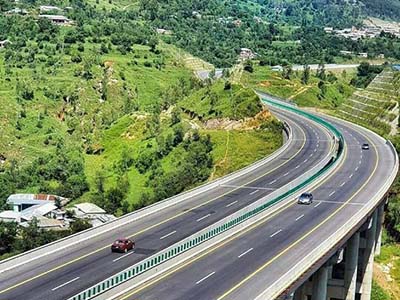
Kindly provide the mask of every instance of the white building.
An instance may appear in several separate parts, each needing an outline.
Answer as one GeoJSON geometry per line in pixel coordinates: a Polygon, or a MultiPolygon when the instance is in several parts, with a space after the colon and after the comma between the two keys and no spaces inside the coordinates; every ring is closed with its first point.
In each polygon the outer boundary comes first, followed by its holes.
{"type": "Polygon", "coordinates": [[[92,203],[82,203],[74,205],[73,211],[75,212],[75,217],[78,218],[82,219],[86,219],[91,223],[93,227],[95,227],[114,220],[117,218],[111,214],[107,214],[106,211],[96,205],[92,203]]]}

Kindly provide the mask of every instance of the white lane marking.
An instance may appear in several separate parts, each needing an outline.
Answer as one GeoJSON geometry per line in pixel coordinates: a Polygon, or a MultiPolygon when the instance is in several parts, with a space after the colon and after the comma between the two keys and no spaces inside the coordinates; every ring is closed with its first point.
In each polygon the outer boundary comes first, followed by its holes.
{"type": "Polygon", "coordinates": [[[237,201],[232,202],[225,206],[228,207],[229,207],[237,203],[239,201],[235,200],[237,201]]]}
{"type": "Polygon", "coordinates": [[[253,248],[251,248],[249,249],[238,256],[238,258],[240,258],[247,254],[253,250],[253,248]]]}
{"type": "Polygon", "coordinates": [[[298,165],[294,168],[297,169],[301,166],[299,165],[298,165]]]}
{"type": "Polygon", "coordinates": [[[254,189],[261,190],[274,190],[274,188],[257,187],[249,186],[243,186],[227,185],[219,185],[222,187],[227,187],[239,189],[247,189],[256,190],[254,189]]]}
{"type": "Polygon", "coordinates": [[[317,149],[314,149],[314,152],[317,152],[317,149]]]}
{"type": "Polygon", "coordinates": [[[81,277],[77,277],[60,285],[52,289],[52,291],[56,291],[56,290],[65,286],[79,279],[81,277]]]}
{"type": "Polygon", "coordinates": [[[348,203],[337,201],[320,200],[319,200],[321,204],[322,203],[328,203],[339,204],[350,205],[365,206],[365,204],[361,203],[353,203],[355,202],[348,203]]]}
{"type": "Polygon", "coordinates": [[[130,252],[113,260],[113,262],[115,262],[130,255],[134,253],[134,251],[130,252]]]}
{"type": "Polygon", "coordinates": [[[330,193],[329,196],[329,197],[335,194],[337,192],[335,191],[334,191],[330,193]]]}
{"type": "Polygon", "coordinates": [[[311,153],[309,157],[313,157],[313,153],[311,153]]]}
{"type": "Polygon", "coordinates": [[[353,174],[349,175],[349,178],[352,178],[354,174],[352,173],[353,174]]]}
{"type": "Polygon", "coordinates": [[[161,237],[160,236],[160,240],[164,239],[176,233],[176,231],[173,231],[161,237]]]}
{"type": "Polygon", "coordinates": [[[288,174],[289,176],[289,172],[288,172],[284,174],[283,177],[287,176],[288,174]]]}
{"type": "Polygon", "coordinates": [[[355,170],[356,171],[358,171],[359,167],[357,166],[355,170]]]}
{"type": "Polygon", "coordinates": [[[304,214],[302,214],[302,215],[296,218],[295,221],[297,221],[304,217],[304,214]]]}
{"type": "Polygon", "coordinates": [[[196,282],[196,285],[201,283],[202,282],[215,274],[215,272],[213,272],[209,274],[203,278],[196,282]]]}
{"type": "Polygon", "coordinates": [[[277,180],[276,179],[274,180],[269,183],[270,185],[276,182],[277,180]]]}
{"type": "Polygon", "coordinates": [[[343,187],[346,183],[347,182],[343,182],[340,186],[341,187],[343,187]]]}
{"type": "Polygon", "coordinates": [[[248,195],[253,195],[257,193],[258,192],[260,191],[258,190],[256,190],[252,192],[248,195]]]}
{"type": "Polygon", "coordinates": [[[361,159],[359,162],[359,165],[361,165],[361,159]]]}
{"type": "Polygon", "coordinates": [[[320,202],[318,203],[313,207],[316,208],[323,202],[320,202]]]}
{"type": "Polygon", "coordinates": [[[275,236],[284,230],[281,229],[271,235],[270,236],[271,238],[275,236]]]}
{"type": "Polygon", "coordinates": [[[305,159],[304,162],[305,163],[309,160],[307,159],[305,159]]]}
{"type": "Polygon", "coordinates": [[[198,222],[199,222],[205,219],[206,218],[207,218],[212,214],[208,214],[196,220],[198,222]]]}

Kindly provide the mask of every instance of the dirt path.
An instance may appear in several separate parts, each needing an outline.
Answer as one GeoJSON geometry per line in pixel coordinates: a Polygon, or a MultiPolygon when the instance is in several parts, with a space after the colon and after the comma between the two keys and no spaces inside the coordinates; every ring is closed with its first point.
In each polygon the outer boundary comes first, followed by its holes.
{"type": "Polygon", "coordinates": [[[396,299],[400,299],[400,288],[396,282],[391,278],[390,274],[390,270],[387,266],[376,263],[374,263],[374,280],[392,297],[390,298],[394,300],[396,299]]]}
{"type": "Polygon", "coordinates": [[[292,100],[299,95],[305,92],[311,88],[311,86],[307,86],[300,88],[296,93],[289,97],[289,100],[292,100]]]}
{"type": "Polygon", "coordinates": [[[217,167],[224,167],[222,166],[226,163],[228,155],[229,144],[230,138],[230,132],[231,131],[227,130],[227,135],[226,146],[224,158],[220,161],[215,164],[212,172],[209,179],[210,181],[213,180],[217,169],[217,167]]]}

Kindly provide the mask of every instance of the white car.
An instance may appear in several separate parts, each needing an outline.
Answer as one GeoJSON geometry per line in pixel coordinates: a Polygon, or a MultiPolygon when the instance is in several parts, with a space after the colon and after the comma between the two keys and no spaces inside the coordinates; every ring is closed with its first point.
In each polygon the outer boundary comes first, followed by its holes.
{"type": "Polygon", "coordinates": [[[304,193],[303,193],[299,196],[297,201],[299,205],[300,204],[305,204],[309,205],[312,204],[313,200],[313,195],[311,193],[307,192],[306,192],[304,193]]]}

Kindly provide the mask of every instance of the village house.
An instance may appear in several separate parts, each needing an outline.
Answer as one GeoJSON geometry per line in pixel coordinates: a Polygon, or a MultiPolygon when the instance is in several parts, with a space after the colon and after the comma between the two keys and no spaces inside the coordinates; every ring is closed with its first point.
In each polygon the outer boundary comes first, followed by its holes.
{"type": "Polygon", "coordinates": [[[88,220],[90,224],[94,227],[98,226],[116,219],[116,217],[110,214],[107,214],[105,210],[104,210],[98,206],[92,203],[82,203],[78,204],[75,204],[73,210],[75,217],[80,219],[84,219],[88,220]]]}
{"type": "Polygon", "coordinates": [[[62,9],[56,6],[53,6],[43,5],[39,7],[40,13],[48,12],[53,11],[62,11],[62,9]]]}
{"type": "MultiPolygon", "coordinates": [[[[11,44],[11,43],[10,41],[6,39],[7,40],[0,41],[0,48],[4,48],[7,44],[11,44]]],[[[0,162],[2,161],[2,157],[0,154],[0,162]]]]}
{"type": "Polygon", "coordinates": [[[5,13],[7,15],[16,15],[14,14],[24,15],[28,14],[28,11],[25,9],[15,8],[10,10],[5,13]]]}
{"type": "Polygon", "coordinates": [[[242,60],[252,59],[256,57],[256,55],[251,49],[247,48],[241,48],[240,51],[239,58],[242,60]]]}
{"type": "Polygon", "coordinates": [[[39,15],[39,18],[49,19],[53,24],[60,25],[68,25],[72,24],[72,21],[66,17],[61,15],[39,15]]]}
{"type": "Polygon", "coordinates": [[[171,35],[174,33],[170,30],[163,29],[161,28],[157,28],[156,31],[158,34],[163,35],[171,35]]]}
{"type": "Polygon", "coordinates": [[[9,196],[7,200],[7,204],[13,207],[13,211],[18,212],[20,212],[32,206],[36,205],[40,205],[48,203],[53,203],[54,205],[57,198],[60,199],[61,204],[64,205],[68,202],[68,198],[60,197],[55,195],[39,194],[13,194],[9,196]]]}

